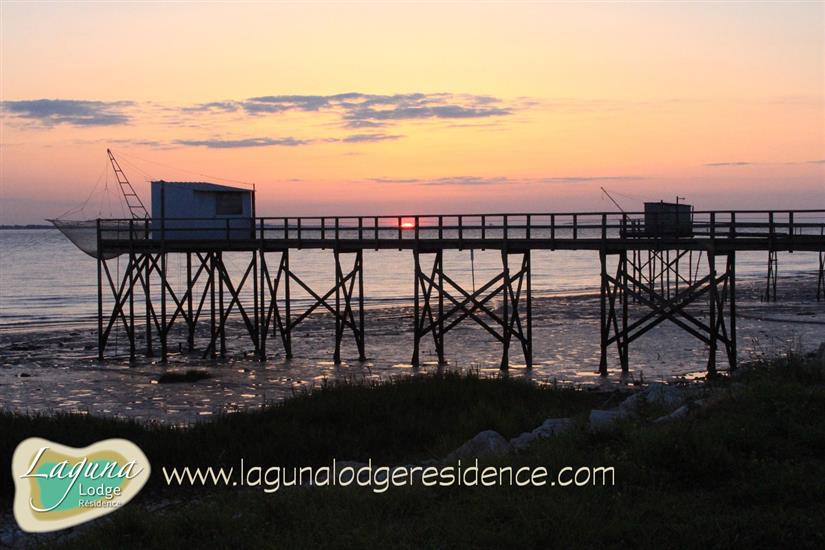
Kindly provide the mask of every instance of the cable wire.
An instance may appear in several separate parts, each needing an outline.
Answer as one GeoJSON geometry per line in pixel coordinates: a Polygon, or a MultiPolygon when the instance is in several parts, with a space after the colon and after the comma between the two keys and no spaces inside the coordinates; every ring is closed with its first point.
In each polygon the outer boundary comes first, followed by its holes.
{"type": "Polygon", "coordinates": [[[122,151],[118,151],[118,155],[121,156],[131,157],[133,159],[153,164],[182,172],[191,174],[211,179],[240,184],[254,186],[254,182],[239,180],[217,176],[189,170],[177,167],[167,164],[142,158],[130,153],[125,155],[122,151]]]}

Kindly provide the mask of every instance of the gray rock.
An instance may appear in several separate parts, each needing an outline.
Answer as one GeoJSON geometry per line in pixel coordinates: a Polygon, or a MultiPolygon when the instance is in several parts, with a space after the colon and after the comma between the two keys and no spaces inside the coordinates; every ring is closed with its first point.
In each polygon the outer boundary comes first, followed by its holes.
{"type": "Polygon", "coordinates": [[[469,459],[489,457],[500,457],[506,455],[511,451],[511,447],[508,441],[500,434],[492,430],[486,430],[478,434],[446,457],[446,461],[451,462],[461,459],[464,460],[469,459]]]}
{"type": "Polygon", "coordinates": [[[708,405],[708,403],[705,399],[700,399],[695,401],[689,402],[683,405],[667,415],[662,416],[654,420],[654,423],[667,423],[684,418],[695,411],[708,405]]]}
{"type": "Polygon", "coordinates": [[[608,427],[616,421],[626,417],[627,415],[618,409],[612,409],[608,410],[591,410],[589,421],[591,431],[600,431],[608,427]]]}
{"type": "Polygon", "coordinates": [[[684,418],[688,415],[690,411],[690,407],[687,405],[683,405],[669,414],[657,418],[652,422],[661,424],[662,423],[667,423],[684,418]]]}
{"type": "Polygon", "coordinates": [[[525,432],[510,440],[510,444],[514,449],[523,450],[539,439],[549,438],[575,427],[573,421],[569,418],[551,418],[546,420],[537,428],[529,432],[525,432]]]}
{"type": "Polygon", "coordinates": [[[671,410],[678,408],[685,401],[685,392],[679,387],[661,383],[653,383],[644,392],[644,397],[648,402],[655,403],[671,410]]]}
{"type": "Polygon", "coordinates": [[[635,393],[623,401],[618,407],[622,414],[629,416],[637,415],[641,400],[661,406],[668,410],[675,410],[685,402],[685,391],[678,387],[662,383],[653,383],[640,392],[635,393]]]}
{"type": "Polygon", "coordinates": [[[510,444],[513,449],[519,450],[523,450],[531,445],[540,438],[536,431],[532,431],[530,432],[525,432],[514,438],[510,440],[510,444]]]}
{"type": "Polygon", "coordinates": [[[631,416],[637,414],[639,406],[640,400],[644,398],[643,395],[643,391],[639,391],[626,398],[625,400],[621,402],[617,408],[623,415],[627,416],[631,416]]]}
{"type": "Polygon", "coordinates": [[[568,431],[574,427],[574,423],[572,419],[568,418],[551,418],[545,420],[540,426],[533,431],[533,433],[537,433],[538,436],[544,438],[551,437],[563,432],[568,431]]]}

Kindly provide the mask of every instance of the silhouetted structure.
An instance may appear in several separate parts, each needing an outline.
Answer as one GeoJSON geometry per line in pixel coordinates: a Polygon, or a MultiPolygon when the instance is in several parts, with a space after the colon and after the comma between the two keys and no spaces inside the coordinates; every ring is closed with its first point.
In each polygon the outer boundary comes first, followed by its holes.
{"type": "Polygon", "coordinates": [[[177,218],[171,226],[163,219],[98,220],[99,357],[103,359],[109,335],[116,323],[122,323],[128,337],[130,355],[137,354],[137,299],[142,305],[145,352],[152,355],[156,339],[163,359],[167,358],[169,329],[180,319],[186,326],[188,350],[194,350],[197,324],[208,316],[208,339],[203,356],[225,354],[227,321],[234,310],[242,319],[257,357],[266,358],[269,335],[279,339],[287,357],[293,356],[292,331],[315,310],[325,309],[336,318],[334,360],[339,361],[344,332],[353,333],[360,359],[365,360],[363,250],[406,249],[414,254],[414,311],[412,364],[418,365],[421,339],[431,335],[440,361],[444,360],[445,335],[459,323],[469,318],[483,327],[502,344],[501,369],[508,369],[513,338],[520,344],[526,365],[532,366],[531,250],[591,250],[599,252],[601,271],[601,374],[607,374],[607,350],[615,343],[622,369],[627,371],[630,343],[664,321],[670,321],[709,346],[708,372],[716,372],[716,350],[724,351],[730,370],[736,367],[736,252],[741,250],[790,251],[820,251],[817,295],[822,295],[825,211],[690,211],[686,205],[660,205],[642,213],[554,213],[414,216],[251,218],[255,225],[246,238],[239,238],[230,218],[216,234],[215,221],[177,218]],[[474,291],[462,288],[443,266],[443,251],[493,249],[501,252],[501,271],[474,291]],[[336,275],[333,287],[321,292],[304,283],[289,263],[291,249],[332,249],[336,275]],[[185,287],[174,289],[166,265],[168,254],[186,255],[185,287]],[[227,251],[248,254],[241,277],[233,279],[222,258],[227,251]],[[295,312],[290,287],[297,284],[314,299],[310,307],[295,312]],[[114,279],[108,265],[114,255],[127,255],[127,266],[120,280],[114,279]],[[707,318],[688,309],[689,305],[704,302],[708,307],[707,318]],[[630,319],[631,303],[643,307],[643,314],[630,319]],[[104,306],[104,297],[111,296],[111,308],[104,306]]]}

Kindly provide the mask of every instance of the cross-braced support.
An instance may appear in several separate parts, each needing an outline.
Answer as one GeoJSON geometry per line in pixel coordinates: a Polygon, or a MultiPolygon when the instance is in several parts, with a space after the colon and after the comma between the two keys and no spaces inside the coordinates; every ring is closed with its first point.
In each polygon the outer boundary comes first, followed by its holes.
{"type": "MultiPolygon", "coordinates": [[[[323,296],[314,290],[289,268],[289,250],[282,251],[278,269],[273,278],[270,274],[266,260],[262,251],[262,289],[269,297],[269,304],[263,316],[265,334],[271,325],[275,336],[280,336],[288,359],[292,357],[292,331],[318,308],[324,308],[332,314],[336,321],[334,363],[341,363],[341,348],[344,334],[348,329],[352,331],[358,351],[360,361],[366,361],[364,332],[365,327],[364,308],[363,251],[359,249],[354,251],[334,250],[335,268],[335,283],[323,296]],[[293,317],[290,289],[290,282],[294,282],[313,298],[314,302],[304,311],[293,317]],[[351,269],[345,271],[340,257],[351,255],[354,257],[351,269]],[[278,304],[278,289],[283,287],[283,298],[284,310],[282,314],[278,304]]],[[[265,336],[263,336],[262,350],[265,350],[265,336]]]]}
{"type": "MultiPolygon", "coordinates": [[[[629,342],[628,329],[628,295],[632,295],[636,301],[650,300],[655,291],[655,284],[646,285],[646,283],[628,274],[627,252],[623,251],[618,254],[618,264],[615,278],[608,275],[607,262],[607,255],[603,250],[600,254],[601,278],[600,307],[601,325],[601,339],[600,374],[607,375],[607,349],[612,342],[616,343],[621,365],[622,372],[628,372],[628,346],[629,342]],[[620,305],[621,319],[621,330],[618,323],[617,301],[620,305]],[[641,297],[646,290],[648,296],[641,297]],[[632,290],[628,288],[629,282],[632,286],[632,290]]],[[[634,274],[641,272],[640,266],[632,265],[634,274]]],[[[648,266],[656,259],[649,257],[648,266]]]]}
{"type": "MultiPolygon", "coordinates": [[[[716,372],[716,353],[720,343],[724,347],[731,370],[735,369],[737,358],[736,341],[735,252],[718,253],[707,252],[707,275],[693,279],[689,284],[668,291],[657,278],[642,280],[637,278],[640,266],[634,264],[639,255],[632,255],[633,260],[629,261],[627,252],[623,250],[614,252],[600,251],[601,275],[601,349],[600,374],[607,375],[607,351],[610,345],[616,344],[623,373],[627,371],[629,346],[633,341],[667,319],[702,341],[709,347],[707,371],[712,374],[716,372]],[[706,296],[709,303],[709,319],[706,323],[686,308],[706,296]],[[629,298],[646,306],[651,310],[631,322],[629,318],[628,303],[629,298]],[[617,256],[615,276],[609,271],[607,261],[609,256],[617,256]],[[725,261],[722,273],[717,273],[717,260],[720,256],[725,261]]],[[[674,251],[677,258],[682,251],[674,251]]]]}
{"type": "Polygon", "coordinates": [[[260,348],[263,359],[266,355],[266,345],[270,327],[273,329],[273,336],[280,336],[286,359],[292,359],[291,331],[283,318],[289,319],[291,313],[290,306],[291,302],[289,288],[289,277],[284,275],[289,273],[289,254],[288,250],[281,251],[277,270],[273,276],[269,269],[267,257],[265,251],[260,249],[261,283],[261,301],[262,306],[260,340],[260,348]],[[283,286],[284,302],[284,312],[282,316],[278,300],[278,291],[283,286]]]}
{"type": "Polygon", "coordinates": [[[218,300],[217,325],[211,322],[210,339],[203,356],[214,355],[219,342],[221,357],[226,354],[226,324],[233,310],[237,310],[241,317],[253,344],[255,354],[259,359],[262,355],[259,336],[259,300],[257,276],[258,255],[253,251],[248,262],[243,269],[241,279],[235,284],[224,262],[222,252],[212,254],[211,261],[211,285],[213,289],[217,283],[218,289],[218,300]],[[245,288],[252,296],[253,302],[251,312],[241,299],[245,288]],[[225,299],[225,293],[229,301],[227,305],[225,299]]]}
{"type": "MultiPolygon", "coordinates": [[[[630,265],[633,275],[632,279],[645,284],[649,289],[658,290],[660,294],[670,297],[674,292],[678,293],[681,287],[690,286],[698,274],[703,252],[699,250],[694,257],[694,250],[670,250],[648,249],[646,250],[634,250],[630,252],[631,258],[630,265]]],[[[632,299],[633,303],[638,303],[634,295],[632,299]]],[[[640,288],[634,284],[634,288],[637,292],[640,288]]]]}
{"type": "Polygon", "coordinates": [[[414,343],[412,361],[414,367],[420,366],[420,342],[428,333],[432,335],[439,364],[444,364],[444,335],[468,317],[480,325],[502,344],[501,370],[509,368],[509,349],[513,336],[520,342],[527,367],[532,368],[532,311],[530,251],[509,252],[502,250],[502,272],[477,289],[471,292],[466,290],[445,272],[443,262],[443,250],[429,253],[433,258],[432,269],[422,270],[422,258],[426,253],[414,249],[414,343]],[[510,256],[521,256],[519,266],[515,272],[510,272],[510,256]],[[501,308],[497,312],[490,302],[499,296],[501,301],[501,308]],[[445,311],[445,300],[450,303],[445,311]]]}
{"type": "Polygon", "coordinates": [[[238,284],[234,282],[220,252],[187,253],[185,257],[186,264],[185,287],[176,291],[169,278],[167,253],[137,253],[130,250],[123,275],[118,280],[117,273],[113,275],[110,263],[120,261],[98,258],[98,293],[99,327],[98,356],[103,359],[110,335],[118,324],[122,324],[128,340],[130,359],[135,357],[137,348],[136,297],[142,293],[145,322],[145,351],[147,356],[153,356],[154,339],[160,344],[160,360],[165,362],[168,356],[170,332],[179,318],[185,324],[186,342],[189,351],[194,350],[197,324],[207,306],[210,314],[208,342],[203,356],[216,357],[218,348],[224,355],[226,324],[233,311],[237,311],[244,322],[257,356],[262,355],[259,343],[259,298],[257,290],[257,258],[253,254],[238,284]],[[248,285],[252,287],[253,304],[245,304],[241,297],[248,285]],[[104,305],[108,303],[106,296],[111,298],[111,312],[104,315],[104,305]],[[225,292],[229,301],[224,300],[225,292]]]}
{"type": "Polygon", "coordinates": [[[169,335],[179,318],[185,325],[185,343],[190,352],[195,349],[198,321],[208,313],[208,334],[202,357],[225,357],[227,325],[233,314],[241,320],[247,331],[256,357],[265,359],[268,331],[280,337],[287,358],[292,358],[292,330],[320,306],[329,310],[336,320],[334,361],[340,362],[342,340],[347,328],[353,331],[360,360],[366,360],[364,341],[364,299],[363,254],[361,249],[350,253],[355,257],[352,267],[345,272],[340,258],[350,252],[335,251],[335,285],[323,295],[318,294],[290,269],[288,251],[283,251],[274,277],[269,268],[267,255],[262,248],[251,253],[241,265],[240,274],[233,277],[220,251],[186,253],[181,258],[185,263],[185,288],[176,290],[170,280],[166,253],[129,253],[125,271],[118,277],[119,268],[114,274],[110,264],[119,260],[98,259],[98,356],[103,359],[111,333],[121,323],[127,336],[130,357],[135,358],[137,346],[136,296],[142,299],[145,316],[145,349],[147,356],[152,356],[155,342],[159,344],[161,361],[166,361],[169,351],[169,335]],[[297,316],[293,316],[289,282],[296,282],[316,301],[297,316]],[[112,308],[108,314],[104,311],[110,303],[112,308]]]}

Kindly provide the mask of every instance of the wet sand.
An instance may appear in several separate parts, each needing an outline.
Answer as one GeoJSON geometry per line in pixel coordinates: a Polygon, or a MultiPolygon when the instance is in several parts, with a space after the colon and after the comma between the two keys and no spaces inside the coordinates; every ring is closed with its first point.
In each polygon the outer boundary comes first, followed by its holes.
{"type": "MultiPolygon", "coordinates": [[[[96,361],[96,328],[87,326],[5,330],[0,335],[0,406],[7,410],[37,412],[62,411],[186,424],[219,414],[260,407],[331,380],[379,380],[395,376],[431,372],[440,368],[478,371],[484,375],[498,376],[502,345],[469,318],[445,335],[446,366],[438,367],[431,336],[422,340],[422,368],[411,368],[412,336],[412,311],[411,307],[369,307],[366,313],[367,362],[358,362],[353,336],[345,332],[341,365],[332,363],[335,321],[329,314],[312,315],[293,332],[293,360],[285,360],[279,338],[270,336],[267,347],[269,358],[262,363],[253,357],[251,341],[237,318],[227,330],[227,356],[217,360],[203,359],[201,350],[190,354],[178,350],[178,342],[186,343],[182,329],[169,335],[171,354],[167,365],[141,355],[130,365],[125,336],[113,334],[106,353],[122,357],[96,361]],[[157,383],[165,371],[182,371],[193,368],[207,370],[211,377],[195,382],[157,383]]],[[[615,346],[609,351],[610,373],[607,378],[598,377],[599,347],[599,296],[583,295],[533,298],[534,368],[525,370],[520,345],[514,340],[510,352],[510,376],[524,376],[541,383],[563,383],[589,387],[607,387],[641,381],[702,377],[709,352],[704,344],[667,320],[631,344],[629,376],[621,377],[615,346]]],[[[740,361],[797,350],[814,350],[825,337],[825,303],[815,302],[815,280],[807,277],[782,281],[781,303],[764,304],[758,298],[762,282],[740,282],[737,323],[740,361]]],[[[707,319],[707,303],[695,305],[690,311],[707,319]]],[[[631,320],[645,312],[644,306],[631,304],[631,320]]],[[[206,341],[201,333],[195,348],[203,350],[206,341]]],[[[727,362],[720,351],[717,363],[723,368],[727,362]]],[[[144,347],[139,333],[138,351],[144,347]]]]}

